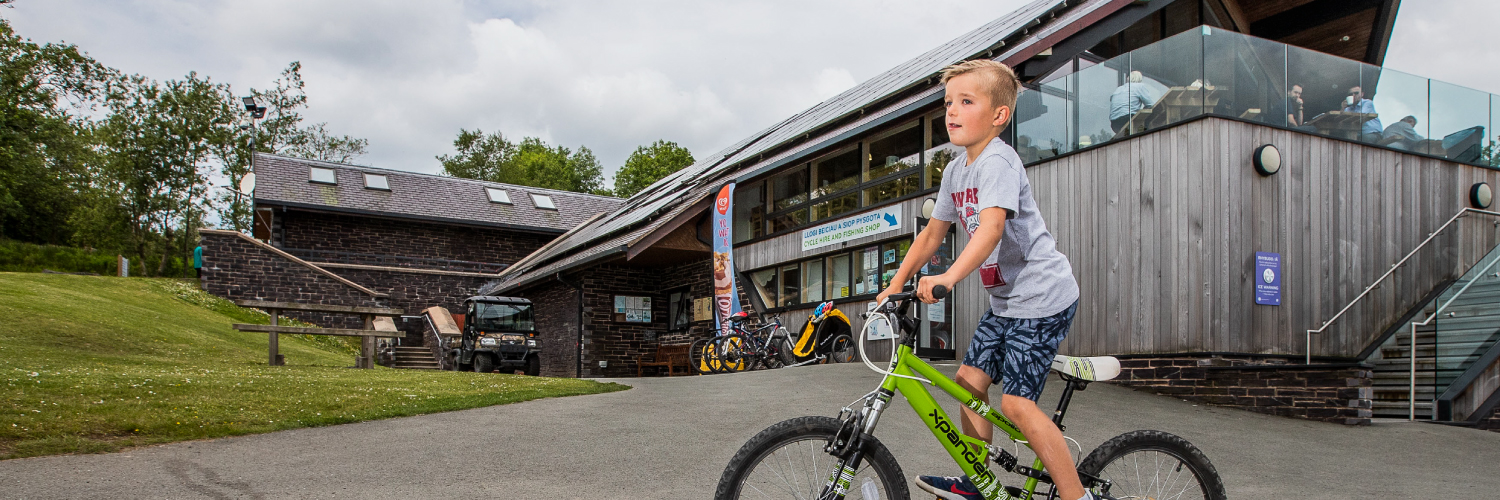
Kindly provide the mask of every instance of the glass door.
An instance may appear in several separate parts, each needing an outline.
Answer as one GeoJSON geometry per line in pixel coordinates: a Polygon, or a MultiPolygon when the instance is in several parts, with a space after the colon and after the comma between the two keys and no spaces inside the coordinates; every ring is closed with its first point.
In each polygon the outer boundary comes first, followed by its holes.
{"type": "MultiPolygon", "coordinates": [[[[917,356],[935,360],[955,360],[956,356],[953,339],[953,309],[951,296],[932,305],[918,303],[918,314],[921,320],[917,347],[915,351],[917,356]]],[[[943,273],[953,264],[954,254],[955,226],[950,225],[949,232],[945,236],[942,244],[920,271],[921,275],[934,275],[943,273]]],[[[928,219],[917,218],[916,224],[917,235],[926,226],[928,219]]]]}

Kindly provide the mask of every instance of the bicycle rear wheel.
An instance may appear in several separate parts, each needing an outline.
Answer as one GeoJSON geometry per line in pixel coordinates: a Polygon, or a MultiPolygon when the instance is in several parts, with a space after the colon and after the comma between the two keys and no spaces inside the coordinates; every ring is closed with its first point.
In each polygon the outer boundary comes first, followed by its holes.
{"type": "MultiPolygon", "coordinates": [[[[748,441],[731,459],[721,478],[714,498],[720,500],[751,498],[815,499],[840,466],[840,460],[823,451],[825,446],[841,427],[841,421],[829,417],[810,416],[791,419],[772,425],[748,441]]],[[[862,464],[849,483],[845,499],[904,499],[909,497],[907,482],[893,455],[876,438],[868,437],[862,444],[862,464]]]]}
{"type": "Polygon", "coordinates": [[[1185,439],[1162,431],[1139,430],[1126,433],[1111,439],[1091,452],[1078,467],[1079,471],[1111,482],[1107,494],[1112,498],[1193,499],[1223,500],[1227,496],[1220,476],[1204,454],[1185,439]]]}
{"type": "Polygon", "coordinates": [[[748,356],[746,340],[742,334],[735,333],[721,337],[714,343],[713,356],[715,369],[722,373],[732,373],[749,370],[751,358],[748,356]]]}

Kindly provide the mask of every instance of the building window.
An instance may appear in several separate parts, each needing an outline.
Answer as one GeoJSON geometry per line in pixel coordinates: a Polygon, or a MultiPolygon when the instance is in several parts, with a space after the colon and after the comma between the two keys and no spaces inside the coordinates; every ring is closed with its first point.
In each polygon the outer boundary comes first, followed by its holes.
{"type": "Polygon", "coordinates": [[[937,189],[941,179],[941,170],[959,149],[948,142],[945,121],[939,112],[929,116],[905,122],[873,135],[866,141],[841,147],[809,163],[801,164],[737,191],[736,204],[744,203],[745,210],[735,209],[735,243],[780,233],[854,212],[860,209],[912,196],[925,189],[937,189]]]}
{"type": "Polygon", "coordinates": [[[734,196],[733,241],[736,243],[763,236],[765,228],[765,206],[764,183],[756,182],[737,187],[734,196]]]}
{"type": "MultiPolygon", "coordinates": [[[[877,244],[855,250],[784,263],[773,267],[749,272],[749,280],[766,308],[789,308],[831,300],[843,299],[853,296],[876,294],[889,284],[911,244],[910,236],[877,244]]],[[[944,252],[952,252],[945,247],[944,252]]]]}
{"type": "Polygon", "coordinates": [[[495,188],[485,188],[489,201],[493,203],[512,204],[512,202],[507,191],[495,188]]]}
{"type": "Polygon", "coordinates": [[[808,198],[808,189],[807,166],[803,165],[792,170],[776,176],[770,179],[772,211],[778,211],[804,203],[808,198]]]}
{"type": "Polygon", "coordinates": [[[869,163],[864,179],[866,181],[873,181],[900,172],[919,167],[924,144],[924,131],[915,120],[898,127],[891,131],[876,137],[870,141],[867,159],[869,163]]]}
{"type": "Polygon", "coordinates": [[[781,288],[778,306],[784,307],[794,305],[801,303],[800,296],[801,283],[800,274],[800,265],[794,263],[782,266],[780,272],[781,288]]]}
{"type": "Polygon", "coordinates": [[[336,174],[333,169],[314,167],[310,167],[310,182],[328,184],[337,184],[336,174]]]}
{"type": "Polygon", "coordinates": [[[923,170],[924,180],[924,186],[930,189],[939,187],[943,176],[943,170],[963,149],[949,142],[945,117],[940,113],[929,118],[929,136],[928,140],[929,148],[924,152],[923,157],[924,166],[923,170]]]}
{"type": "Polygon", "coordinates": [[[549,195],[545,195],[533,193],[529,193],[535,207],[541,209],[546,209],[555,210],[557,209],[552,199],[549,195]]]}
{"type": "Polygon", "coordinates": [[[911,240],[900,240],[881,245],[881,263],[882,269],[880,289],[890,286],[892,279],[898,270],[911,244],[911,240]]]}
{"type": "Polygon", "coordinates": [[[368,173],[364,174],[365,186],[368,189],[384,190],[389,191],[390,189],[388,183],[387,176],[382,174],[371,174],[368,173]]]}
{"type": "Polygon", "coordinates": [[[807,302],[812,303],[824,301],[824,263],[823,259],[809,260],[802,263],[802,275],[805,285],[803,288],[802,298],[807,302]]]}
{"type": "Polygon", "coordinates": [[[669,293],[668,314],[668,330],[680,330],[686,328],[691,321],[691,314],[692,302],[690,293],[686,290],[669,293]]]}
{"type": "Polygon", "coordinates": [[[858,209],[860,205],[859,200],[860,192],[852,192],[812,205],[811,210],[812,215],[811,220],[816,221],[834,217],[858,209]]]}
{"type": "Polygon", "coordinates": [[[850,280],[849,282],[851,254],[845,253],[827,257],[828,295],[829,299],[837,299],[851,296],[850,280]]]}
{"type": "Polygon", "coordinates": [[[777,268],[772,268],[753,272],[750,275],[751,281],[762,302],[767,307],[779,307],[779,303],[776,296],[778,286],[777,273],[777,268]]]}
{"type": "Polygon", "coordinates": [[[848,146],[845,150],[835,152],[815,162],[813,170],[813,188],[810,196],[814,199],[842,191],[859,183],[861,175],[860,145],[848,146]]]}

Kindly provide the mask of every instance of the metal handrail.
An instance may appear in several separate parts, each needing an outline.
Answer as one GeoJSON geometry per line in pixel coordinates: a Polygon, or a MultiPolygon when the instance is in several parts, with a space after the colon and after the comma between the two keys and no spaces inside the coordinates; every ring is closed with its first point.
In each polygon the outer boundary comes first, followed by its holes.
{"type": "Polygon", "coordinates": [[[1355,298],[1336,314],[1316,329],[1310,329],[1306,331],[1306,364],[1311,364],[1311,335],[1315,333],[1321,333],[1329,326],[1341,317],[1356,304],[1364,298],[1411,258],[1454,222],[1470,213],[1474,213],[1500,217],[1500,212],[1496,212],[1466,207],[1462,209],[1436,230],[1428,234],[1426,239],[1394,265],[1384,274],[1369,285],[1355,298]]]}
{"type": "MultiPolygon", "coordinates": [[[[1438,317],[1455,301],[1460,297],[1476,282],[1490,271],[1500,261],[1500,257],[1492,260],[1473,279],[1464,284],[1448,301],[1442,304],[1430,315],[1420,322],[1414,320],[1411,324],[1409,357],[1410,361],[1409,382],[1409,420],[1415,421],[1416,351],[1416,334],[1418,326],[1425,326],[1438,317]]],[[[1436,419],[1436,408],[1433,407],[1433,418],[1436,419]]],[[[1434,350],[1438,346],[1434,343],[1434,350]]]]}

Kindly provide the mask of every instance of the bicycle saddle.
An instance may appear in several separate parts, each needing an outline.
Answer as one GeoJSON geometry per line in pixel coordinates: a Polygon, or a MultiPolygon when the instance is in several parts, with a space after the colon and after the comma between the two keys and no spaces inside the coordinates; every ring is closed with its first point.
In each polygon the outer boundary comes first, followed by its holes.
{"type": "Polygon", "coordinates": [[[732,323],[742,323],[748,320],[748,313],[743,311],[732,314],[729,318],[732,323]]]}
{"type": "Polygon", "coordinates": [[[1101,381],[1113,379],[1121,373],[1121,366],[1118,359],[1109,356],[1089,357],[1074,357],[1063,355],[1056,355],[1052,363],[1051,368],[1063,374],[1089,381],[1101,381]]]}

